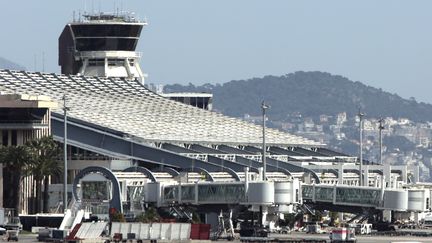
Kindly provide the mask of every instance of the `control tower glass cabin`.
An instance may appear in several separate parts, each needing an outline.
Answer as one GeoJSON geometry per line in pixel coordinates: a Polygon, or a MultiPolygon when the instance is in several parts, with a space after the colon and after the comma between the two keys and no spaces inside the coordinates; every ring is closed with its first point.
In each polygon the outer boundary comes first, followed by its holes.
{"type": "Polygon", "coordinates": [[[143,26],[148,24],[145,22],[140,22],[130,15],[107,14],[101,13],[100,14],[84,15],[82,20],[74,21],[65,26],[59,38],[59,62],[62,74],[109,77],[120,77],[130,79],[138,79],[144,83],[144,75],[141,70],[139,65],[140,53],[135,51],[143,26]]]}

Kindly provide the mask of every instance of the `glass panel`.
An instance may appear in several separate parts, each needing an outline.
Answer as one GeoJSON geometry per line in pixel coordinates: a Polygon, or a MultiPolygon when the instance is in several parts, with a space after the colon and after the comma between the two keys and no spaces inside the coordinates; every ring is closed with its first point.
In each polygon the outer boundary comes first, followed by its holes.
{"type": "Polygon", "coordinates": [[[181,195],[182,201],[194,201],[195,199],[195,186],[193,185],[188,185],[186,186],[182,186],[181,195]]]}
{"type": "Polygon", "coordinates": [[[82,183],[81,181],[82,189],[82,199],[86,201],[98,201],[109,200],[109,193],[108,182],[106,181],[83,181],[82,183]]]}
{"type": "Polygon", "coordinates": [[[83,25],[73,25],[72,27],[75,37],[101,37],[108,36],[117,37],[115,36],[122,37],[139,37],[143,26],[137,25],[107,25],[109,24],[97,25],[85,24],[83,25]]]}
{"type": "Polygon", "coordinates": [[[333,188],[329,188],[317,187],[315,189],[315,200],[324,201],[333,201],[333,188]]]}
{"type": "Polygon", "coordinates": [[[145,195],[144,186],[128,186],[127,189],[128,201],[139,202],[143,201],[145,195]]]}
{"type": "Polygon", "coordinates": [[[336,193],[336,202],[343,203],[362,204],[366,204],[370,205],[379,206],[380,198],[380,191],[378,188],[377,190],[371,189],[349,188],[337,188],[336,193]]]}
{"type": "Polygon", "coordinates": [[[107,51],[111,50],[126,51],[134,51],[136,47],[138,39],[118,38],[80,38],[76,40],[76,49],[79,51],[107,51]]]}
{"type": "Polygon", "coordinates": [[[178,199],[177,194],[178,196],[177,189],[178,191],[177,186],[172,186],[168,187],[165,187],[164,190],[164,199],[168,201],[176,201],[178,199]]]}
{"type": "Polygon", "coordinates": [[[312,186],[304,185],[302,187],[302,197],[305,199],[312,199],[313,197],[313,188],[312,186]]]}
{"type": "Polygon", "coordinates": [[[219,185],[202,185],[202,184],[198,186],[198,200],[201,202],[225,203],[228,202],[241,202],[245,201],[245,197],[244,184],[219,185]]]}

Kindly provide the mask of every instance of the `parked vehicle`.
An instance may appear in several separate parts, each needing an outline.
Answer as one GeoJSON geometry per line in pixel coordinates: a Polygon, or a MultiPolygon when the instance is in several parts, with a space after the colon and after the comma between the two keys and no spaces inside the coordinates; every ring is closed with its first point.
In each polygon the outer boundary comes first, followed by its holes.
{"type": "Polygon", "coordinates": [[[18,238],[19,230],[7,230],[6,233],[6,240],[9,241],[18,241],[18,238]]]}
{"type": "Polygon", "coordinates": [[[20,230],[22,229],[22,225],[20,221],[19,217],[15,216],[15,214],[14,209],[6,208],[0,208],[0,226],[1,228],[5,228],[7,230],[11,229],[12,230],[20,230]]]}
{"type": "Polygon", "coordinates": [[[343,242],[346,243],[350,242],[351,243],[356,243],[357,241],[355,235],[355,229],[353,228],[348,228],[342,227],[344,228],[337,228],[333,229],[329,236],[330,238],[330,242],[335,243],[343,242]]]}
{"type": "Polygon", "coordinates": [[[423,226],[426,227],[432,227],[432,212],[428,212],[430,213],[427,213],[422,221],[423,221],[423,226]]]}
{"type": "Polygon", "coordinates": [[[306,233],[318,234],[323,233],[324,233],[324,232],[319,224],[315,223],[316,224],[310,224],[306,226],[306,233]]]}
{"type": "Polygon", "coordinates": [[[357,224],[355,227],[355,233],[358,234],[364,235],[369,234],[371,234],[372,230],[372,224],[357,224]]]}

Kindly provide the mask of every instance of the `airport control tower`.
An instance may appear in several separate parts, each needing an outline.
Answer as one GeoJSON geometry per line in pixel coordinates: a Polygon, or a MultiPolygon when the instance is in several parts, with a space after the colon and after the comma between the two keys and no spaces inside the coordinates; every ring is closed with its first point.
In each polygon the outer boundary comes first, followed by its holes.
{"type": "Polygon", "coordinates": [[[140,53],[135,51],[140,35],[142,29],[147,23],[136,20],[131,14],[113,14],[99,13],[85,15],[77,21],[67,24],[64,28],[59,38],[59,62],[62,74],[73,74],[89,76],[114,77],[121,77],[129,79],[137,79],[144,83],[144,75],[141,70],[139,65],[140,53]]]}

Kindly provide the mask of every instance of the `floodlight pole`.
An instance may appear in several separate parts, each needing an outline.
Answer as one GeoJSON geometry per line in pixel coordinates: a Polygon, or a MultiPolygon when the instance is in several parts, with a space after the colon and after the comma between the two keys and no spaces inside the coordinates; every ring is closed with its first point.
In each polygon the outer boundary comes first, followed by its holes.
{"type": "Polygon", "coordinates": [[[262,110],[263,121],[262,126],[262,148],[262,153],[263,171],[263,176],[262,180],[264,181],[267,180],[266,173],[266,142],[265,138],[266,128],[266,109],[270,108],[269,107],[266,103],[265,105],[265,101],[263,101],[261,106],[262,110]]]}
{"type": "Polygon", "coordinates": [[[363,156],[362,152],[363,148],[363,120],[364,114],[360,112],[362,111],[359,109],[358,117],[359,117],[359,138],[360,149],[359,156],[360,163],[359,164],[359,168],[360,172],[359,177],[360,186],[363,186],[363,156]]]}
{"type": "Polygon", "coordinates": [[[384,120],[382,117],[379,121],[379,150],[380,157],[379,158],[380,165],[384,164],[383,163],[382,158],[383,153],[382,155],[382,147],[383,143],[382,138],[383,140],[382,135],[382,130],[384,129],[384,125],[383,124],[384,120]]]}
{"type": "Polygon", "coordinates": [[[64,121],[64,181],[63,200],[63,212],[66,213],[68,205],[67,207],[67,112],[69,109],[66,105],[66,95],[64,95],[63,97],[63,101],[64,121]]]}

